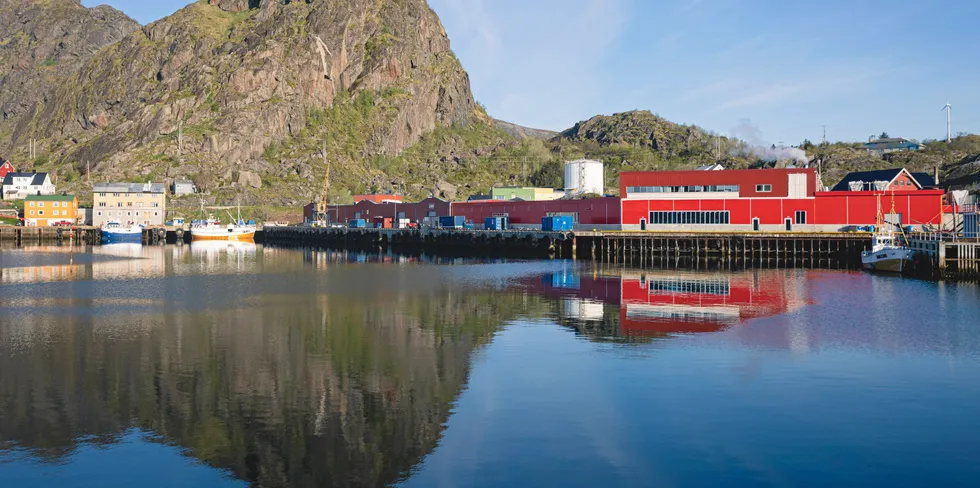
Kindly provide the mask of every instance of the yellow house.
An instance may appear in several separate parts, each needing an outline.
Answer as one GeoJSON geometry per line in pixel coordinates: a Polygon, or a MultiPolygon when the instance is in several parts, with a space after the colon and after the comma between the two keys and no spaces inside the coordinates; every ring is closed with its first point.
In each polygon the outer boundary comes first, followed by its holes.
{"type": "Polygon", "coordinates": [[[26,226],[50,226],[63,223],[74,226],[77,222],[78,200],[75,195],[28,195],[24,201],[24,221],[26,226]]]}

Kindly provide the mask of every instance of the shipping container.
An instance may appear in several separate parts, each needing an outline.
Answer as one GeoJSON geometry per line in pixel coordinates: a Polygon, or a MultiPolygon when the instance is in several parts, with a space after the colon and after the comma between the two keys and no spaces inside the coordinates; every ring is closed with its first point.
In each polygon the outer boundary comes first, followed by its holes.
{"type": "Polygon", "coordinates": [[[362,219],[353,219],[348,222],[349,228],[366,228],[367,226],[366,220],[362,219]]]}
{"type": "Polygon", "coordinates": [[[461,216],[440,216],[439,219],[439,224],[440,228],[461,229],[465,228],[465,218],[461,216]]]}
{"type": "Polygon", "coordinates": [[[484,219],[484,230],[499,231],[505,230],[505,218],[501,217],[489,217],[484,219]]]}
{"type": "Polygon", "coordinates": [[[393,228],[393,224],[394,220],[389,217],[375,217],[373,221],[375,228],[379,228],[388,229],[393,228]]]}
{"type": "Polygon", "coordinates": [[[542,230],[546,232],[562,232],[571,231],[574,226],[574,218],[567,216],[547,216],[542,218],[542,230]]]}

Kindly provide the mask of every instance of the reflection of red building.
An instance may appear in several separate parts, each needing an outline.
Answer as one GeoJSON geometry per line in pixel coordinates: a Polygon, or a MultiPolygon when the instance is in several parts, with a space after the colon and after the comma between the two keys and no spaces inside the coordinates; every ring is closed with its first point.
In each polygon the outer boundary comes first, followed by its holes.
{"type": "Polygon", "coordinates": [[[585,321],[603,320],[602,304],[619,306],[619,334],[641,336],[686,333],[716,332],[751,319],[783,314],[803,304],[795,288],[796,280],[781,272],[758,274],[715,274],[684,272],[647,272],[620,270],[618,274],[594,275],[570,271],[524,280],[523,285],[530,291],[549,298],[565,300],[567,318],[585,321]]]}

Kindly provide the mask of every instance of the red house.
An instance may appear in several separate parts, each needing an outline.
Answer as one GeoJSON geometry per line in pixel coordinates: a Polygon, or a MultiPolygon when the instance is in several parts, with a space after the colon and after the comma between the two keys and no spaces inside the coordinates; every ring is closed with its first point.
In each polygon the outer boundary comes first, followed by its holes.
{"type": "Polygon", "coordinates": [[[10,162],[4,158],[0,157],[0,173],[0,180],[6,177],[7,174],[15,172],[14,168],[10,162]]]}

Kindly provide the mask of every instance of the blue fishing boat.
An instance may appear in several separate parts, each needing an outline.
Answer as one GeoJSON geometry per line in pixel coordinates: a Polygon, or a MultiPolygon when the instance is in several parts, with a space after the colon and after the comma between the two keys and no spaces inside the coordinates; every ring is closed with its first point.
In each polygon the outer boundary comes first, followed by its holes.
{"type": "Polygon", "coordinates": [[[131,224],[123,226],[119,221],[111,221],[106,223],[101,227],[103,243],[109,244],[116,243],[141,243],[143,234],[143,226],[131,224]]]}

